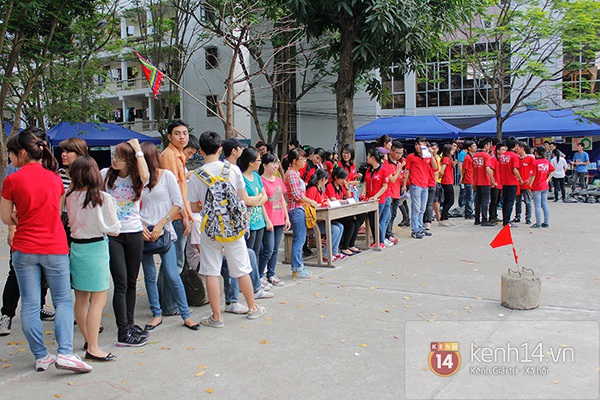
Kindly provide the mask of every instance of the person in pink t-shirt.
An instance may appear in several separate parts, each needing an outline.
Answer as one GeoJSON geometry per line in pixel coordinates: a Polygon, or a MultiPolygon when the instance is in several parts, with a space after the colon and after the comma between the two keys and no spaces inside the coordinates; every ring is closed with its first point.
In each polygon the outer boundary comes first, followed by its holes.
{"type": "Polygon", "coordinates": [[[268,198],[267,202],[263,206],[266,213],[266,229],[263,236],[262,247],[259,257],[259,272],[262,279],[266,268],[267,277],[267,281],[274,286],[280,286],[284,284],[275,274],[275,269],[278,256],[278,251],[284,230],[288,230],[291,227],[284,197],[286,190],[284,183],[276,174],[279,169],[279,163],[277,158],[273,153],[268,153],[262,156],[262,171],[261,179],[268,198]]]}
{"type": "Polygon", "coordinates": [[[547,203],[547,196],[549,188],[549,183],[555,170],[554,166],[544,157],[545,149],[542,145],[535,148],[535,160],[533,164],[533,176],[530,178],[529,183],[532,187],[534,204],[535,209],[536,223],[530,226],[532,228],[548,228],[550,215],[547,203]],[[542,210],[543,212],[543,223],[542,220],[542,210]]]}

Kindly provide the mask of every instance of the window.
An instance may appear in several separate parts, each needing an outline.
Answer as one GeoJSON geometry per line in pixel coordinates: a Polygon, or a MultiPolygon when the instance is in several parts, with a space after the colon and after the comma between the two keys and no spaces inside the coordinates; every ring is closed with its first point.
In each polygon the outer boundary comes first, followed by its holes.
{"type": "Polygon", "coordinates": [[[216,47],[208,47],[206,48],[205,49],[205,69],[209,70],[217,68],[219,64],[218,55],[218,48],[216,47]]]}
{"type": "Polygon", "coordinates": [[[391,77],[382,79],[382,85],[388,89],[391,95],[391,97],[383,101],[381,105],[383,109],[394,109],[405,108],[405,88],[404,75],[401,73],[399,68],[393,65],[391,77]]]}
{"type": "MultiPolygon", "coordinates": [[[[476,105],[485,104],[493,99],[493,89],[484,77],[486,71],[494,67],[494,60],[497,56],[498,43],[477,43],[473,50],[479,54],[476,58],[472,56],[473,47],[460,45],[449,49],[447,54],[440,54],[437,60],[426,63],[424,67],[417,72],[417,82],[416,103],[417,107],[430,107],[476,105]],[[485,61],[488,56],[491,61],[485,61]],[[471,58],[473,62],[467,62],[471,58]]],[[[510,93],[509,79],[505,79],[503,93],[510,93]]],[[[503,103],[510,103],[510,94],[503,99],[503,103]]]]}
{"type": "Polygon", "coordinates": [[[563,73],[563,99],[572,98],[581,98],[583,95],[596,93],[600,92],[600,75],[598,72],[600,65],[600,52],[595,53],[587,51],[587,54],[583,53],[576,55],[565,55],[563,58],[565,69],[563,73]]]}
{"type": "Polygon", "coordinates": [[[206,116],[209,117],[213,117],[217,116],[213,113],[218,113],[218,100],[216,95],[210,95],[206,96],[206,104],[208,107],[206,116]]]}

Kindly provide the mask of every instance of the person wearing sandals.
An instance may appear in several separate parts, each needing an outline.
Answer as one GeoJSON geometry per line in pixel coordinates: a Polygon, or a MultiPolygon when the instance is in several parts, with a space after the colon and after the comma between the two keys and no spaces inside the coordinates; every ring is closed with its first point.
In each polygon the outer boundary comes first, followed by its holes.
{"type": "Polygon", "coordinates": [[[279,162],[274,154],[268,153],[262,157],[262,164],[263,172],[261,177],[268,200],[263,206],[266,212],[267,218],[267,227],[263,237],[262,249],[259,255],[259,270],[262,279],[266,269],[267,282],[274,286],[280,286],[284,284],[275,274],[279,248],[284,230],[288,230],[291,225],[289,219],[286,203],[284,197],[286,190],[284,183],[276,174],[279,170],[279,162]]]}
{"type": "Polygon", "coordinates": [[[37,371],[46,371],[50,365],[55,364],[56,368],[81,373],[91,372],[93,368],[73,353],[73,306],[71,294],[68,246],[65,232],[60,218],[61,198],[65,192],[63,185],[57,173],[58,163],[45,142],[39,138],[41,129],[34,127],[30,127],[8,138],[6,145],[11,163],[20,170],[5,178],[2,188],[2,197],[0,203],[0,214],[4,224],[17,227],[11,246],[13,266],[18,280],[21,297],[21,318],[23,333],[36,360],[35,367],[37,371]],[[55,308],[54,332],[58,346],[57,356],[50,354],[46,348],[40,313],[41,295],[41,279],[42,273],[46,278],[55,308]]]}
{"type": "Polygon", "coordinates": [[[286,187],[285,198],[288,205],[288,212],[293,234],[291,256],[292,278],[309,278],[313,275],[305,266],[303,262],[303,246],[306,240],[307,227],[306,224],[306,215],[303,206],[306,203],[316,208],[317,202],[306,197],[306,187],[305,183],[302,179],[299,171],[306,167],[306,153],[301,148],[296,148],[289,151],[287,157],[289,164],[288,170],[286,171],[284,183],[286,187]]]}
{"type": "Polygon", "coordinates": [[[549,183],[551,180],[555,169],[553,165],[544,157],[545,149],[542,145],[535,148],[535,160],[533,166],[533,175],[530,179],[529,183],[532,187],[535,212],[536,222],[535,224],[531,225],[531,228],[548,228],[550,215],[547,203],[547,197],[549,189],[549,183]],[[543,223],[542,220],[542,210],[543,212],[543,223]]]}
{"type": "Polygon", "coordinates": [[[75,291],[75,319],[87,346],[85,356],[86,360],[105,362],[116,361],[116,356],[100,349],[98,342],[98,336],[102,314],[106,302],[109,285],[109,257],[108,242],[105,235],[119,235],[120,226],[113,197],[102,191],[103,181],[95,159],[88,156],[82,156],[75,159],[70,165],[70,188],[66,195],[66,205],[72,240],[70,252],[71,285],[75,291]]]}
{"type": "MultiPolygon", "coordinates": [[[[343,231],[340,243],[340,253],[351,256],[361,252],[361,250],[354,246],[358,233],[359,227],[364,223],[365,217],[363,213],[336,220],[343,225],[343,231]]],[[[351,192],[346,189],[348,173],[344,168],[335,167],[332,173],[332,179],[327,185],[325,191],[326,196],[331,200],[338,200],[343,203],[346,203],[348,198],[353,197],[351,192]]]]}
{"type": "Polygon", "coordinates": [[[143,152],[137,139],[132,139],[127,142],[118,144],[113,154],[111,167],[101,170],[106,191],[117,200],[117,215],[121,226],[120,235],[109,237],[110,269],[114,284],[113,307],[118,330],[117,345],[121,347],[131,346],[136,347],[146,345],[149,333],[134,323],[134,317],[136,298],[136,288],[143,248],[143,228],[140,215],[140,202],[143,189],[148,182],[149,175],[143,152]]]}
{"type": "MultiPolygon", "coordinates": [[[[145,143],[141,146],[149,173],[149,182],[145,187],[141,195],[142,206],[140,212],[143,228],[144,242],[156,241],[165,231],[169,233],[170,239],[174,242],[179,239],[171,223],[173,217],[179,213],[184,204],[175,175],[169,170],[159,168],[159,154],[155,145],[151,143],[145,143]]],[[[184,326],[192,330],[200,330],[200,325],[191,318],[184,287],[177,266],[177,256],[175,244],[172,243],[168,250],[159,254],[162,262],[161,267],[164,271],[167,282],[173,292],[179,313],[184,322],[184,326]]],[[[145,330],[150,331],[162,324],[162,311],[160,305],[157,281],[157,270],[155,266],[153,254],[146,253],[142,255],[142,265],[144,273],[144,279],[150,307],[154,318],[145,326],[145,330]]]]}

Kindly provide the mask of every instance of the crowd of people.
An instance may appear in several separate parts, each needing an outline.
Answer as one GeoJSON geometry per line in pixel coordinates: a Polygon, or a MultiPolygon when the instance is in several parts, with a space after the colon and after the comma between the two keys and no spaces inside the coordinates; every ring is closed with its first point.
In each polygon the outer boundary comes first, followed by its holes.
{"type": "Polygon", "coordinates": [[[0,335],[9,335],[20,296],[22,328],[34,356],[36,371],[46,371],[50,365],[76,372],[88,372],[93,369],[86,361],[113,362],[117,356],[102,349],[97,336],[103,330],[101,319],[112,277],[113,287],[112,305],[117,328],[117,346],[145,346],[151,331],[163,323],[163,316],[178,315],[186,329],[197,331],[201,325],[222,329],[220,276],[225,280],[225,311],[256,319],[267,311],[254,300],[274,298],[271,287],[285,285],[276,273],[279,247],[285,230],[292,230],[291,265],[293,279],[311,278],[303,259],[310,251],[310,216],[316,207],[327,207],[330,202],[377,201],[379,221],[373,213],[345,217],[331,223],[331,253],[323,255],[335,262],[362,252],[354,243],[367,217],[374,237],[377,228],[380,240],[370,246],[383,249],[399,243],[393,229],[399,209],[402,217],[397,226],[410,228],[412,238],[419,239],[432,235],[431,227],[434,220],[442,227],[452,227],[449,216],[454,203],[455,183],[460,185],[459,205],[464,206],[464,218],[484,227],[520,223],[524,203],[524,220],[534,228],[549,227],[547,196],[551,179],[564,198],[564,159],[557,149],[550,153],[542,145],[531,150],[528,145],[511,138],[502,143],[487,139],[464,142],[459,156],[457,143],[444,144],[442,148],[421,137],[416,140],[414,152],[408,154],[403,144],[385,135],[368,151],[365,168],[356,165],[354,147],[345,144],[339,153],[290,142],[288,152],[281,162],[270,145],[262,142],[247,147],[233,137],[224,141],[217,133],[208,131],[195,138],[184,121],[174,121],[167,129],[168,146],[160,153],[155,145],[132,140],[115,146],[110,167],[100,170],[83,139],[73,138],[60,142],[62,169],[50,151],[44,130],[32,127],[8,138],[7,146],[11,163],[4,180],[0,210],[2,221],[9,226],[10,268],[3,295],[0,335]],[[192,318],[180,274],[184,268],[196,269],[205,277],[211,315],[198,321],[192,318]],[[143,327],[136,323],[136,285],[141,266],[152,318],[143,327]],[[58,355],[50,354],[43,341],[42,320],[54,319],[58,355]],[[85,362],[73,351],[73,328],[75,322],[84,340],[85,362]],[[199,152],[204,158],[203,167],[187,171],[185,162],[199,152]],[[55,314],[44,309],[46,292],[49,287],[55,314]],[[158,271],[154,261],[157,255],[162,259],[158,271]],[[237,301],[241,290],[246,306],[237,301]],[[496,213],[502,202],[502,220],[496,213]]]}

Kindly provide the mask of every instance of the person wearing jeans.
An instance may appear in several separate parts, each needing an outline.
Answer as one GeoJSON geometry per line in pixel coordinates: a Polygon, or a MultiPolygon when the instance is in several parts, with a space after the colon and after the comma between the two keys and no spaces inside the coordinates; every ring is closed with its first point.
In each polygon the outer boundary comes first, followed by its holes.
{"type": "Polygon", "coordinates": [[[564,157],[562,157],[558,149],[554,149],[552,153],[552,157],[550,160],[550,162],[555,169],[555,171],[552,177],[552,186],[554,190],[554,200],[556,203],[559,199],[559,190],[562,197],[563,202],[566,198],[565,181],[566,171],[568,167],[567,163],[564,157]]]}
{"type": "Polygon", "coordinates": [[[364,183],[361,196],[364,199],[377,201],[379,205],[379,221],[375,221],[374,212],[368,214],[371,231],[375,240],[375,229],[377,229],[377,222],[379,222],[379,244],[374,241],[371,247],[375,247],[379,246],[380,249],[393,246],[395,244],[384,236],[390,219],[390,199],[388,190],[390,173],[386,166],[382,164],[382,153],[390,152],[384,148],[369,150],[367,157],[367,163],[369,166],[365,173],[364,183]]]}
{"type": "Polygon", "coordinates": [[[21,325],[31,351],[36,359],[35,365],[36,371],[45,371],[54,362],[57,368],[79,372],[89,372],[93,369],[73,353],[73,305],[71,296],[70,275],[67,238],[60,216],[61,198],[65,193],[61,180],[57,174],[58,164],[44,140],[39,137],[44,133],[40,128],[30,127],[8,138],[6,145],[11,163],[20,170],[7,177],[3,182],[0,204],[0,216],[4,224],[16,227],[12,243],[14,269],[18,282],[22,301],[21,310],[21,325]],[[55,310],[54,332],[58,346],[58,356],[50,354],[46,348],[40,313],[41,285],[43,273],[49,286],[55,310]]]}
{"type": "MultiPolygon", "coordinates": [[[[185,291],[178,267],[177,250],[174,244],[179,240],[171,223],[175,215],[179,214],[184,204],[175,175],[169,170],[159,168],[159,153],[154,144],[147,142],[142,145],[142,149],[149,172],[149,182],[143,190],[141,199],[143,206],[140,212],[143,228],[143,236],[146,243],[153,242],[168,233],[172,244],[167,251],[159,253],[162,261],[161,266],[166,282],[172,293],[185,327],[192,330],[200,329],[200,324],[191,319],[185,291]]],[[[142,263],[147,294],[153,318],[144,328],[148,331],[152,330],[162,323],[162,311],[159,300],[159,292],[156,277],[157,273],[154,261],[154,254],[146,253],[142,257],[142,263]]]]}
{"type": "Polygon", "coordinates": [[[425,236],[431,236],[431,233],[423,229],[423,216],[427,205],[427,201],[430,173],[430,169],[437,170],[438,166],[436,158],[432,156],[430,149],[426,145],[426,139],[423,137],[418,137],[415,142],[415,152],[408,156],[406,162],[406,172],[402,188],[402,192],[407,191],[407,184],[410,179],[411,211],[411,237],[417,239],[421,239],[425,236]]]}
{"type": "Polygon", "coordinates": [[[531,153],[531,149],[526,142],[520,142],[516,152],[520,158],[520,165],[519,170],[521,177],[524,181],[520,188],[516,198],[515,217],[513,222],[517,223],[521,221],[522,206],[525,202],[525,221],[527,224],[531,224],[532,209],[532,198],[530,178],[533,174],[533,164],[535,160],[534,156],[531,153]]]}
{"type": "Polygon", "coordinates": [[[491,167],[491,158],[489,151],[491,147],[491,143],[489,139],[481,139],[478,143],[478,150],[473,156],[473,180],[476,192],[475,197],[475,225],[481,224],[483,226],[493,226],[494,224],[489,222],[488,215],[488,210],[490,202],[491,187],[496,185],[493,169],[491,167]]]}
{"type": "Polygon", "coordinates": [[[530,180],[533,192],[533,198],[535,207],[536,223],[530,227],[533,228],[548,228],[550,214],[547,202],[547,196],[549,189],[549,183],[555,170],[554,166],[544,157],[544,146],[537,146],[535,150],[535,159],[533,167],[533,176],[530,180]]]}
{"type": "Polygon", "coordinates": [[[288,207],[288,213],[293,235],[291,254],[291,258],[292,276],[296,278],[309,278],[313,274],[303,265],[303,254],[302,249],[306,239],[307,228],[306,225],[306,217],[303,204],[308,204],[314,207],[318,206],[316,202],[306,197],[306,186],[300,175],[299,171],[306,166],[305,152],[299,148],[295,148],[289,151],[287,157],[289,164],[284,181],[286,189],[285,193],[285,197],[288,207]]]}
{"type": "Polygon", "coordinates": [[[464,215],[465,219],[474,219],[473,202],[473,155],[477,149],[476,143],[472,141],[465,141],[464,145],[467,152],[460,170],[461,176],[459,183],[464,186],[464,215]]]}

